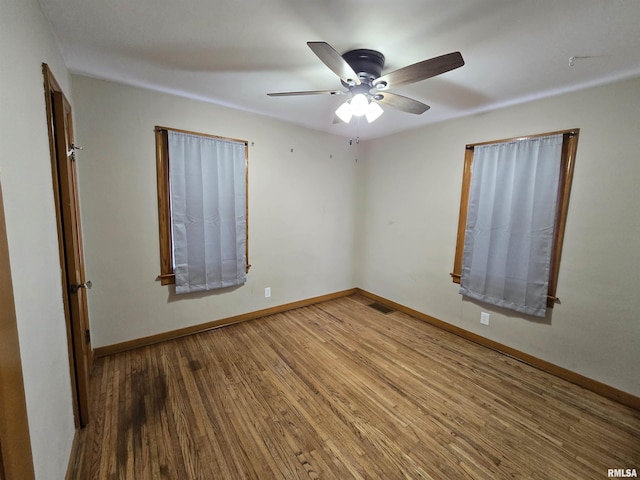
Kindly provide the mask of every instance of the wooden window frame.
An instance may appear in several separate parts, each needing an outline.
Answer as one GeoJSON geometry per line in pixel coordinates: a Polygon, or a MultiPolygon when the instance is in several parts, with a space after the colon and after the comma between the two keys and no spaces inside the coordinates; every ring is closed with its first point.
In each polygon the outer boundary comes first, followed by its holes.
{"type": "Polygon", "coordinates": [[[563,134],[563,139],[560,175],[558,185],[558,193],[556,205],[556,213],[547,298],[547,307],[551,309],[558,300],[557,291],[559,270],[571,188],[579,134],[579,129],[570,129],[546,133],[466,145],[463,172],[458,228],[453,270],[450,274],[453,282],[459,284],[461,280],[467,212],[469,198],[474,150],[476,146],[510,142],[554,135],[563,134]]]}
{"type": "Polygon", "coordinates": [[[245,214],[246,228],[246,273],[250,270],[249,257],[249,239],[248,166],[248,141],[202,133],[159,126],[155,126],[157,184],[158,204],[158,214],[160,257],[160,264],[161,274],[155,279],[163,285],[175,284],[175,278],[173,252],[173,244],[171,230],[171,210],[169,156],[168,131],[171,131],[221,140],[243,143],[245,147],[245,196],[246,210],[245,214]]]}

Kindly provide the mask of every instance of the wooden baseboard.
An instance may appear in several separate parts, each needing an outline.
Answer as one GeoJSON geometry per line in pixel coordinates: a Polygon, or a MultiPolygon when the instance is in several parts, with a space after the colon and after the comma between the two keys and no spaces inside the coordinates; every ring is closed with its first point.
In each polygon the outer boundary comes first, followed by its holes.
{"type": "Polygon", "coordinates": [[[500,343],[481,336],[387,299],[361,289],[357,288],[356,293],[371,299],[379,303],[426,322],[439,328],[513,358],[534,367],[563,379],[614,401],[640,411],[640,398],[567,369],[556,365],[500,343]]]}
{"type": "Polygon", "coordinates": [[[617,402],[635,409],[640,410],[640,398],[572,371],[495,341],[466,330],[359,288],[354,288],[346,290],[239,315],[202,324],[111,345],[96,348],[94,354],[97,358],[122,352],[226,326],[241,322],[255,319],[355,294],[359,294],[387,306],[428,323],[439,328],[513,358],[617,402]]]}
{"type": "Polygon", "coordinates": [[[198,325],[179,329],[159,334],[132,340],[116,344],[95,348],[94,355],[97,358],[106,356],[130,350],[137,348],[162,342],[222,327],[279,313],[298,308],[352,295],[356,293],[357,288],[350,289],[294,302],[282,305],[243,314],[198,325]]]}

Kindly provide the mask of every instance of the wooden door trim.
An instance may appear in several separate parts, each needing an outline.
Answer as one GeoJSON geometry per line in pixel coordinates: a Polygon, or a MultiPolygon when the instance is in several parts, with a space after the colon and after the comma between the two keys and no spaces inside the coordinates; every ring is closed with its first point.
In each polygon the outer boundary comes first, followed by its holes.
{"type": "MultiPolygon", "coordinates": [[[[81,392],[77,374],[78,366],[76,358],[83,351],[78,349],[78,342],[74,341],[74,337],[77,341],[79,333],[74,331],[72,323],[71,308],[68,296],[69,288],[67,277],[64,229],[62,214],[61,183],[58,166],[58,148],[56,144],[55,127],[55,114],[52,96],[58,94],[65,98],[61,88],[47,65],[43,63],[42,67],[44,79],[45,98],[53,183],[53,188],[57,228],[59,253],[61,269],[61,278],[63,303],[66,327],[70,373],[72,384],[72,398],[75,424],[76,428],[80,428],[88,424],[88,391],[81,392]]],[[[90,363],[93,357],[90,350],[88,358],[90,363]]]]}
{"type": "Polygon", "coordinates": [[[5,480],[20,479],[30,480],[35,478],[26,407],[23,377],[11,274],[2,195],[0,187],[0,266],[0,330],[2,334],[0,338],[0,478],[5,480]]]}

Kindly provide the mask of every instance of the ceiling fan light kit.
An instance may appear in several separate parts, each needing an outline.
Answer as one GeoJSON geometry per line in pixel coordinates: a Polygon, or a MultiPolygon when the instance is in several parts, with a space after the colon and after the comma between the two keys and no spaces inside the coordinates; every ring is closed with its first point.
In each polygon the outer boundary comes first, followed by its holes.
{"type": "Polygon", "coordinates": [[[384,112],[380,104],[413,114],[422,114],[431,107],[422,102],[386,91],[391,88],[418,82],[463,66],[464,62],[460,52],[454,52],[419,62],[383,75],[385,59],[383,54],[374,50],[362,49],[353,50],[341,55],[326,42],[307,42],[307,44],[323,63],[339,77],[346,91],[332,90],[297,92],[267,93],[271,96],[288,96],[324,94],[333,95],[351,94],[351,98],[338,107],[335,113],[342,122],[349,123],[353,116],[365,116],[370,124],[384,112]]]}
{"type": "Polygon", "coordinates": [[[335,113],[344,123],[349,123],[353,116],[365,116],[368,122],[370,123],[376,120],[383,112],[382,107],[378,104],[369,100],[365,94],[359,93],[354,95],[352,99],[341,104],[335,113]]]}

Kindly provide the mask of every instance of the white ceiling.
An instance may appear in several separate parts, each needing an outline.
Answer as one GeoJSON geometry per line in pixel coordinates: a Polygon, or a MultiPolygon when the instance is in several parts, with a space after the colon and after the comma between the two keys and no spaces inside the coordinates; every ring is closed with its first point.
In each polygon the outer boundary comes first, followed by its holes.
{"type": "Polygon", "coordinates": [[[178,94],[261,114],[348,137],[372,138],[452,118],[619,79],[640,76],[640,0],[349,0],[39,0],[57,39],[68,68],[75,73],[178,94]],[[389,109],[374,123],[333,124],[334,110],[346,97],[317,96],[267,97],[266,92],[338,89],[341,81],[307,48],[306,41],[326,41],[341,53],[357,48],[377,49],[387,57],[384,73],[448,52],[461,51],[467,65],[446,74],[390,91],[417,99],[432,107],[424,115],[414,115],[389,109]],[[569,57],[577,57],[571,67],[569,57]]]}

